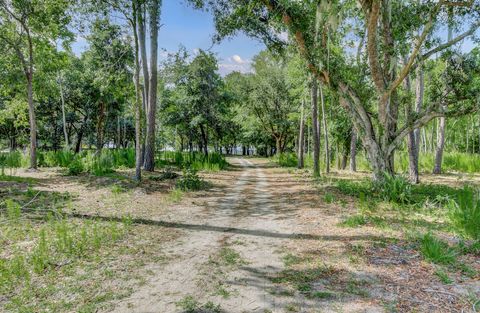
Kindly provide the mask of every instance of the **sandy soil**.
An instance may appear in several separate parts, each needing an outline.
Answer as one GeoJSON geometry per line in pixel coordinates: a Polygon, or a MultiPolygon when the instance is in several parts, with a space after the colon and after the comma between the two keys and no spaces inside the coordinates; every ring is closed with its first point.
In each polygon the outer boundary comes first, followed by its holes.
{"type": "MultiPolygon", "coordinates": [[[[111,303],[107,312],[185,312],[184,299],[193,299],[198,303],[197,312],[211,312],[200,310],[201,305],[210,302],[220,307],[222,312],[434,312],[474,312],[469,297],[480,297],[479,276],[471,279],[460,278],[456,284],[443,285],[434,274],[435,267],[421,259],[418,252],[408,245],[401,233],[390,229],[382,230],[367,225],[359,228],[343,228],[336,225],[346,217],[357,212],[355,200],[339,194],[329,186],[315,187],[308,173],[277,168],[262,159],[232,158],[228,160],[232,167],[227,171],[203,175],[213,184],[209,190],[193,193],[178,203],[169,202],[166,195],[171,183],[135,187],[125,194],[113,195],[109,188],[109,181],[87,180],[43,173],[36,174],[36,178],[45,190],[74,193],[73,209],[78,213],[106,216],[131,214],[138,222],[157,226],[166,232],[176,230],[180,235],[162,251],[167,261],[147,264],[143,272],[149,273],[145,284],[137,287],[131,296],[111,303]],[[294,282],[299,277],[309,281],[309,292],[301,292],[301,282],[294,282]],[[289,266],[286,261],[289,257],[297,260],[298,265],[289,266]],[[285,274],[294,273],[293,282],[283,278],[285,274]],[[325,201],[326,193],[335,198],[333,202],[325,201]]],[[[449,175],[445,179],[455,185],[462,180],[449,175]]],[[[472,262],[480,271],[480,259],[472,262]]],[[[335,176],[350,176],[345,171],[335,176]]]]}

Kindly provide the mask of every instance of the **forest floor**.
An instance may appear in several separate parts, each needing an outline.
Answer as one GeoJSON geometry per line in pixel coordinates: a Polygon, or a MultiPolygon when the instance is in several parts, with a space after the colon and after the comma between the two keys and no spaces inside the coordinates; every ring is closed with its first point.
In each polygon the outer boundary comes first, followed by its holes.
{"type": "MultiPolygon", "coordinates": [[[[476,312],[480,297],[480,257],[470,254],[460,255],[457,262],[462,269],[435,265],[424,260],[414,238],[415,232],[434,230],[448,242],[457,240],[442,228],[443,220],[428,215],[390,210],[379,218],[345,227],[346,221],[359,213],[359,199],[340,193],[329,176],[315,182],[307,171],[279,168],[266,159],[244,158],[229,158],[229,170],[201,174],[211,184],[207,190],[183,193],[172,191],[173,182],[148,179],[140,186],[134,186],[120,175],[101,178],[63,176],[55,172],[43,170],[37,173],[22,172],[17,174],[25,179],[0,183],[0,189],[7,194],[13,190],[24,190],[31,195],[40,192],[57,195],[55,202],[64,206],[71,219],[82,223],[87,219],[109,222],[128,217],[125,235],[80,261],[57,265],[56,273],[39,278],[34,289],[10,296],[0,296],[0,312],[3,304],[7,312],[30,308],[45,312],[258,312],[476,312]]],[[[478,181],[477,176],[446,175],[441,177],[422,177],[426,181],[457,186],[466,181],[478,181]]],[[[339,172],[330,177],[359,180],[367,175],[339,172]]],[[[5,251],[13,250],[11,242],[7,242],[5,251]]],[[[8,253],[0,251],[0,257],[8,257],[8,253]]],[[[29,249],[28,242],[21,244],[29,249]]]]}

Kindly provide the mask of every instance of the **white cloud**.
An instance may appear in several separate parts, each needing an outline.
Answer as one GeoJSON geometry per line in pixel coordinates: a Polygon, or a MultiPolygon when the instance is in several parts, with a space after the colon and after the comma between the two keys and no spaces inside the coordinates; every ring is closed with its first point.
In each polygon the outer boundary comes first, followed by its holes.
{"type": "Polygon", "coordinates": [[[231,58],[231,60],[234,60],[232,61],[238,64],[243,64],[247,63],[247,61],[242,59],[239,55],[233,55],[231,58]]]}
{"type": "Polygon", "coordinates": [[[239,64],[230,62],[228,63],[220,63],[218,66],[218,71],[221,76],[225,76],[232,72],[249,73],[253,72],[252,71],[250,64],[251,63],[246,62],[242,64],[239,64]]]}
{"type": "Polygon", "coordinates": [[[247,59],[243,59],[243,58],[236,54],[234,56],[228,57],[226,61],[218,64],[219,69],[219,73],[223,76],[227,75],[232,72],[250,73],[252,72],[251,65],[251,60],[247,59]]]}

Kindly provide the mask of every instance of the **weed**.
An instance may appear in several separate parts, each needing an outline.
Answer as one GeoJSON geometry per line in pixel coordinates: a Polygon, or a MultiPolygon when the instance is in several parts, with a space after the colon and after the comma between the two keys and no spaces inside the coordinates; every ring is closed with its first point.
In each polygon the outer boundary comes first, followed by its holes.
{"type": "Polygon", "coordinates": [[[6,210],[6,214],[7,218],[13,221],[17,221],[20,219],[21,215],[21,207],[18,203],[11,199],[7,199],[5,200],[6,210]]]}
{"type": "Polygon", "coordinates": [[[334,202],[335,201],[335,197],[332,193],[328,192],[326,194],[325,192],[324,199],[323,197],[325,203],[330,204],[334,202]]]}
{"type": "Polygon", "coordinates": [[[293,265],[302,263],[305,259],[301,257],[293,255],[293,254],[290,253],[282,257],[283,262],[285,266],[285,267],[289,267],[293,265]]]}
{"type": "Polygon", "coordinates": [[[347,283],[346,290],[347,292],[351,294],[357,295],[363,297],[368,297],[369,293],[367,289],[365,288],[366,282],[361,280],[351,280],[347,283]]]}
{"type": "Polygon", "coordinates": [[[242,264],[245,262],[239,253],[233,249],[228,247],[224,247],[219,251],[219,256],[222,262],[226,265],[233,266],[237,265],[242,264]]]}
{"type": "Polygon", "coordinates": [[[453,282],[452,278],[451,280],[447,273],[440,269],[438,269],[435,271],[435,275],[439,278],[441,282],[445,284],[449,284],[453,283],[453,282]]]}
{"type": "Polygon", "coordinates": [[[368,222],[368,220],[366,216],[362,215],[354,215],[345,219],[345,220],[338,224],[340,226],[344,227],[348,227],[353,228],[366,225],[368,222]]]}
{"type": "Polygon", "coordinates": [[[111,188],[111,192],[114,194],[120,194],[125,192],[127,190],[124,187],[118,184],[113,184],[111,188]]]}
{"type": "Polygon", "coordinates": [[[292,303],[285,305],[285,310],[288,312],[300,312],[300,309],[298,305],[293,303],[292,303]]]}
{"type": "Polygon", "coordinates": [[[225,299],[227,299],[231,297],[231,295],[230,291],[227,290],[223,285],[219,284],[216,289],[215,294],[219,295],[220,296],[225,299]]]}
{"type": "Polygon", "coordinates": [[[222,311],[220,305],[217,305],[210,301],[202,305],[190,295],[188,295],[181,300],[176,303],[177,307],[180,307],[183,311],[185,313],[221,313],[222,311]]]}
{"type": "Polygon", "coordinates": [[[427,233],[421,238],[420,247],[421,252],[426,260],[434,263],[441,264],[453,264],[456,260],[456,256],[454,252],[448,245],[448,244],[435,237],[431,233],[427,233]]]}
{"type": "Polygon", "coordinates": [[[184,191],[178,188],[172,188],[168,194],[168,201],[173,203],[177,203],[180,202],[184,195],[184,191]]]}
{"type": "Polygon", "coordinates": [[[325,299],[331,299],[336,297],[336,295],[334,292],[328,291],[314,291],[307,295],[308,298],[325,299]]]}
{"type": "Polygon", "coordinates": [[[176,187],[184,191],[194,191],[199,190],[205,187],[205,181],[200,178],[197,173],[196,170],[190,169],[184,169],[182,177],[176,182],[176,187]]]}

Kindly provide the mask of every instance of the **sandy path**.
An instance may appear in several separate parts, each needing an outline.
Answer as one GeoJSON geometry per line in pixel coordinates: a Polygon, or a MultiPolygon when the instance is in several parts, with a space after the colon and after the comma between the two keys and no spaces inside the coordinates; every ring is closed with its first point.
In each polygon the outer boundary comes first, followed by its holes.
{"type": "Polygon", "coordinates": [[[203,225],[204,229],[197,228],[188,230],[180,242],[170,248],[169,253],[173,260],[164,266],[152,267],[152,278],[128,298],[124,299],[115,306],[112,312],[182,312],[176,303],[189,295],[201,303],[211,301],[227,312],[263,312],[267,309],[275,311],[283,301],[272,296],[272,285],[267,275],[282,269],[282,264],[279,252],[286,240],[290,240],[290,235],[295,227],[291,221],[287,222],[279,209],[283,204],[281,198],[273,198],[270,188],[275,188],[267,178],[261,166],[245,159],[232,159],[231,163],[242,167],[242,172],[226,191],[226,195],[218,199],[206,208],[207,212],[194,212],[185,220],[172,220],[173,222],[203,225]],[[212,279],[209,272],[216,270],[209,267],[209,259],[227,244],[242,256],[243,264],[228,271],[223,278],[223,283],[232,295],[224,298],[212,292],[212,279]]]}

